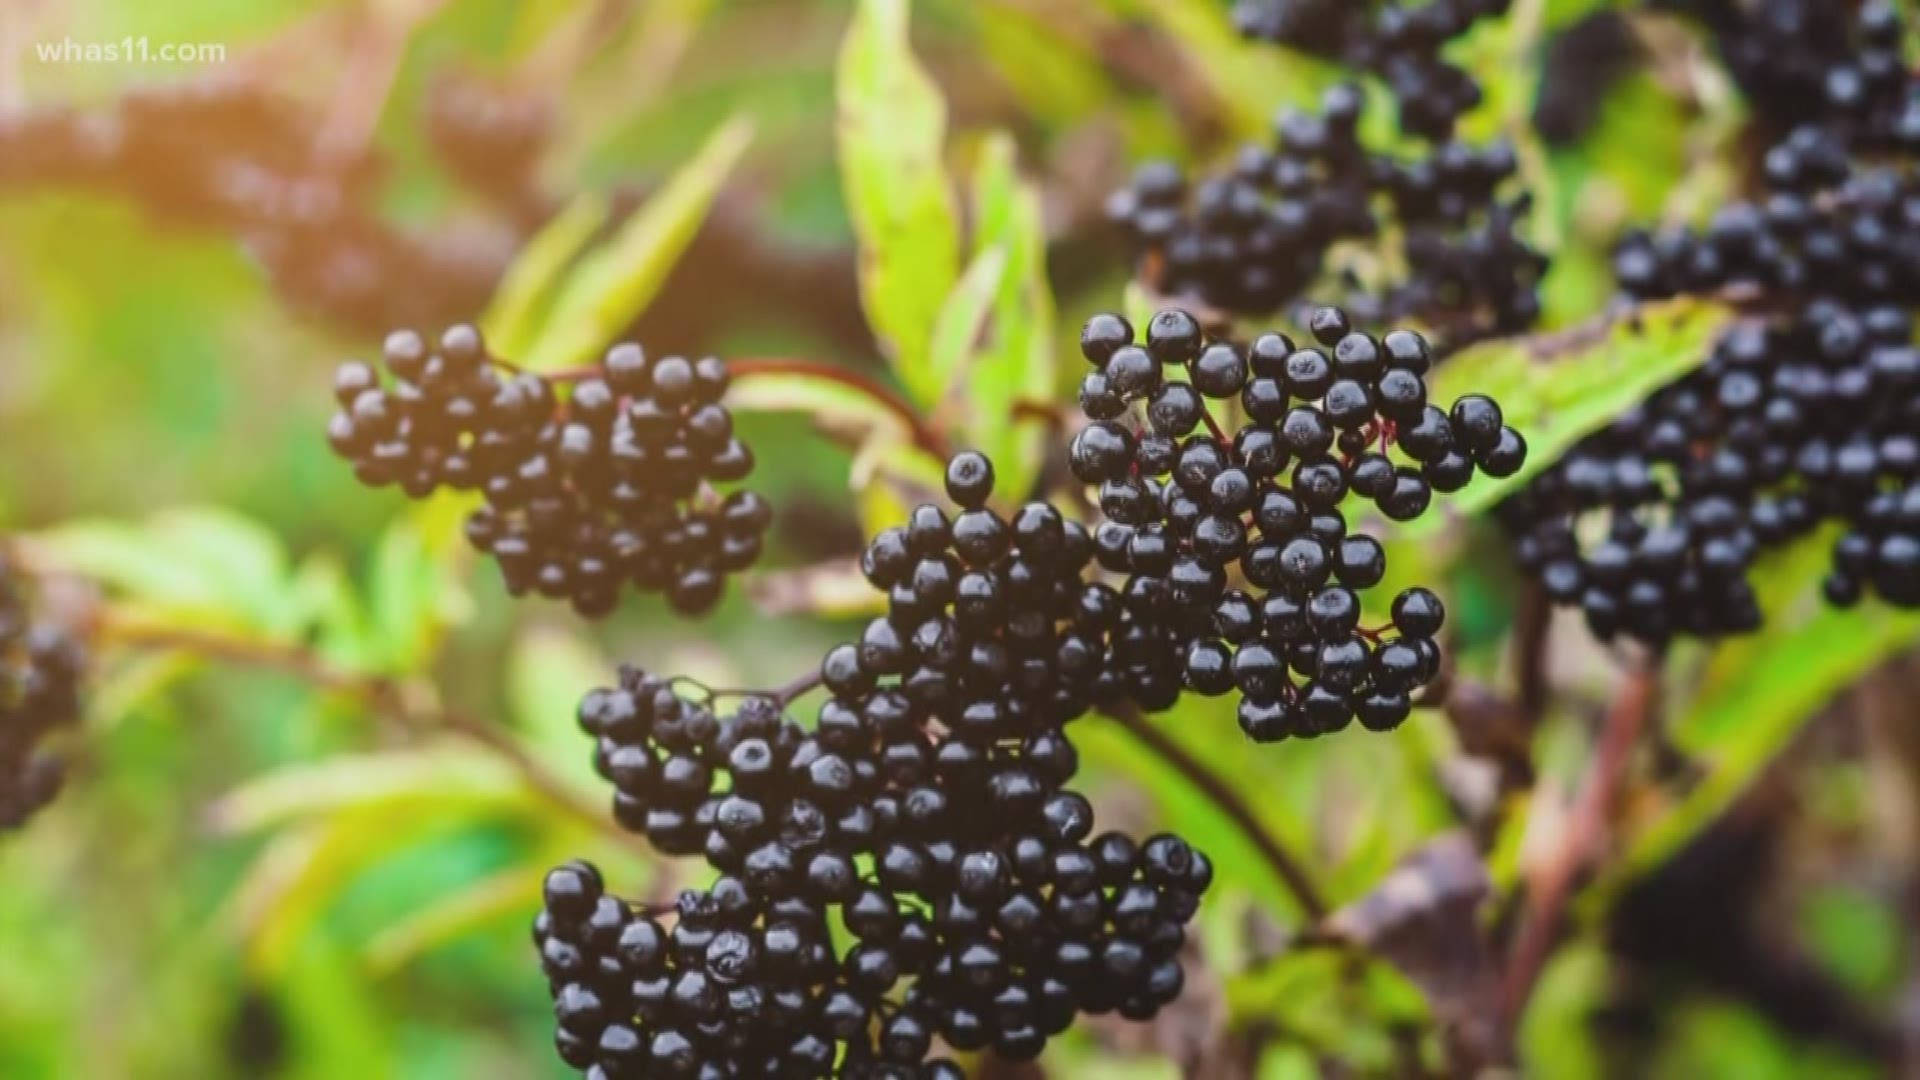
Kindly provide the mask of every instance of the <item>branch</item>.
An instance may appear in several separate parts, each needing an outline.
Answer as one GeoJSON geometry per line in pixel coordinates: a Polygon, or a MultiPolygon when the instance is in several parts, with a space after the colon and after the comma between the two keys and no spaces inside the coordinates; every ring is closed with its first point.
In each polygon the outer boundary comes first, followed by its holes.
{"type": "Polygon", "coordinates": [[[101,613],[93,620],[90,630],[95,642],[139,650],[184,652],[232,665],[280,671],[322,690],[354,698],[370,711],[411,730],[443,730],[489,750],[513,768],[530,788],[561,811],[642,850],[639,838],[616,828],[607,814],[574,794],[569,785],[502,730],[454,709],[424,709],[411,702],[402,684],[388,677],[347,671],[333,665],[308,647],[250,640],[214,631],[142,622],[101,613]]]}
{"type": "Polygon", "coordinates": [[[1623,686],[1609,708],[1601,735],[1557,855],[1527,874],[1527,908],[1521,918],[1510,953],[1504,996],[1509,1029],[1521,1012],[1548,957],[1579,876],[1600,854],[1623,787],[1633,748],[1650,725],[1658,703],[1660,670],[1656,659],[1635,658],[1623,686]]]}
{"type": "Polygon", "coordinates": [[[1102,713],[1115,721],[1144,748],[1164,761],[1237,826],[1290,891],[1311,922],[1317,922],[1329,912],[1326,903],[1305,868],[1258,819],[1247,804],[1221,777],[1149,722],[1135,707],[1130,705],[1103,708],[1102,713]]]}

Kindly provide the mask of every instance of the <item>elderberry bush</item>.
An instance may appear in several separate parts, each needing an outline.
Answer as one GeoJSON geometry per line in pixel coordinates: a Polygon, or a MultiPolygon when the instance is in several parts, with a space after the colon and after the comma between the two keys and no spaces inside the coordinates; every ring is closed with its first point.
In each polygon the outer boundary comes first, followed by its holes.
{"type": "Polygon", "coordinates": [[[1856,6],[1816,0],[1655,0],[1653,6],[1691,16],[1712,33],[1721,59],[1762,122],[1778,131],[1805,123],[1842,124],[1867,143],[1911,153],[1920,148],[1920,100],[1910,92],[1911,77],[1902,53],[1903,18],[1892,0],[1869,0],[1856,6]]]}
{"type": "Polygon", "coordinates": [[[789,719],[779,695],[749,694],[725,715],[707,698],[634,668],[582,701],[578,720],[596,742],[595,766],[614,786],[614,818],[670,855],[700,855],[723,876],[708,892],[682,894],[669,931],[650,913],[605,896],[597,876],[577,865],[555,872],[536,937],[555,996],[563,1058],[606,1075],[949,1076],[952,1065],[924,1062],[936,1034],[949,1047],[1027,1061],[1084,1011],[1146,1020],[1181,992],[1184,933],[1213,874],[1208,859],[1174,836],[1094,835],[1091,803],[1068,787],[1079,761],[1064,728],[1119,683],[1103,679],[1104,655],[1123,619],[1115,591],[1083,581],[1091,540],[1046,503],[1028,504],[1008,522],[987,509],[993,473],[985,457],[966,452],[949,463],[947,485],[960,513],[923,505],[903,528],[877,537],[862,563],[889,597],[889,612],[822,660],[819,682],[830,692],[810,730],[789,719]],[[850,936],[838,951],[828,928],[837,919],[850,936]]]}
{"type": "Polygon", "coordinates": [[[17,829],[57,795],[65,776],[61,758],[39,745],[48,734],[75,724],[79,715],[79,683],[85,662],[79,644],[61,627],[35,618],[29,604],[28,587],[0,545],[0,832],[17,829]]]}
{"type": "Polygon", "coordinates": [[[333,391],[340,408],[328,425],[329,442],[368,486],[396,485],[416,499],[444,488],[481,492],[487,502],[466,520],[466,538],[498,563],[509,591],[567,600],[585,617],[601,617],[613,610],[623,585],[661,594],[682,614],[702,614],[719,599],[727,575],[756,561],[772,512],[763,498],[747,490],[720,496],[709,485],[742,480],[754,464],[720,399],[728,384],[727,367],[716,358],[650,357],[632,342],[613,345],[595,367],[566,384],[511,368],[490,355],[474,326],[451,326],[431,345],[414,330],[395,331],[385,340],[383,364],[389,383],[373,365],[353,360],[337,369],[333,391]]]}
{"type": "Polygon", "coordinates": [[[1240,726],[1256,742],[1332,733],[1358,719],[1371,730],[1393,729],[1409,714],[1412,694],[1438,674],[1443,606],[1429,589],[1409,588],[1393,600],[1389,625],[1362,627],[1362,594],[1386,576],[1385,551],[1375,538],[1351,527],[1341,508],[1356,496],[1393,521],[1410,521],[1428,510],[1433,494],[1459,491],[1479,472],[1504,478],[1523,466],[1527,447],[1490,397],[1468,394],[1445,410],[1427,400],[1428,343],[1417,333],[1400,329],[1378,338],[1355,330],[1341,309],[1320,308],[1308,321],[1317,346],[1299,347],[1283,333],[1264,333],[1245,346],[1207,339],[1197,319],[1177,308],[1154,315],[1140,344],[1120,315],[1096,315],[1082,330],[1082,352],[1094,369],[1082,380],[1081,407],[1092,422],[1073,439],[1069,461],[1076,479],[1097,487],[1102,521],[1093,536],[1100,566],[1127,579],[1121,597],[1139,619],[1174,631],[1186,686],[1203,694],[1241,693],[1240,726]],[[1244,421],[1230,433],[1217,423],[1235,404],[1244,421]]]}
{"type": "Polygon", "coordinates": [[[1530,327],[1540,314],[1537,287],[1548,263],[1517,232],[1530,201],[1524,193],[1508,193],[1518,168],[1514,152],[1504,141],[1478,147],[1456,140],[1439,142],[1426,157],[1404,159],[1367,151],[1357,135],[1366,95],[1356,84],[1329,89],[1318,114],[1286,110],[1275,119],[1275,146],[1243,145],[1229,170],[1189,183],[1171,162],[1150,162],[1107,201],[1106,212],[1125,234],[1143,272],[1164,295],[1190,297],[1225,312],[1262,313],[1278,309],[1320,283],[1339,242],[1376,240],[1390,228],[1398,238],[1406,276],[1351,299],[1381,322],[1417,317],[1446,330],[1453,344],[1530,327]]]}
{"type": "Polygon", "coordinates": [[[1753,631],[1763,623],[1748,573],[1761,553],[1799,538],[1826,521],[1847,523],[1826,591],[1830,601],[1848,605],[1869,591],[1896,605],[1915,606],[1910,489],[1920,475],[1920,351],[1914,347],[1914,310],[1920,303],[1920,190],[1902,162],[1863,158],[1857,131],[1840,118],[1829,125],[1802,124],[1764,153],[1757,197],[1724,206],[1704,228],[1629,235],[1615,253],[1614,273],[1623,291],[1636,300],[1732,292],[1747,297],[1750,312],[1720,338],[1703,365],[1580,444],[1501,509],[1521,565],[1536,574],[1553,601],[1581,606],[1592,629],[1603,638],[1622,634],[1657,646],[1681,635],[1709,637],[1753,631]]]}

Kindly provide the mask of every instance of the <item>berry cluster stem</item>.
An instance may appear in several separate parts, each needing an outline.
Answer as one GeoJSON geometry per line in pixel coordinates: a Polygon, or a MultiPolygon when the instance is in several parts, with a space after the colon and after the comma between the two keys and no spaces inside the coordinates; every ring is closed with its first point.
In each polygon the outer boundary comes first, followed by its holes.
{"type": "Polygon", "coordinates": [[[795,374],[835,382],[853,389],[876,401],[898,418],[919,448],[943,460],[952,455],[944,435],[930,425],[917,409],[893,390],[861,373],[837,366],[794,358],[745,358],[728,361],[728,366],[735,376],[748,376],[756,374],[795,374]]]}

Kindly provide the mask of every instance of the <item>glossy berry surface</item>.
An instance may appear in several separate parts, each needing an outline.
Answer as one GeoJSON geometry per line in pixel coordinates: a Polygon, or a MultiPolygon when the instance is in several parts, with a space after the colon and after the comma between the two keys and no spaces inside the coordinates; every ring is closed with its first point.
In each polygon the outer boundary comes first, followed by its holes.
{"type": "Polygon", "coordinates": [[[604,895],[598,874],[573,863],[548,875],[535,941],[556,1002],[557,1046],[568,1063],[614,1076],[676,1075],[687,1061],[754,1076],[953,1076],[953,1066],[929,1059],[937,1038],[953,1049],[1029,1061],[1083,1012],[1111,1012],[1144,1021],[1178,996],[1185,979],[1179,950],[1213,870],[1206,857],[1177,838],[1095,834],[1092,803],[1069,787],[1080,763],[1067,727],[1093,707],[1125,698],[1124,658],[1170,648],[1111,585],[1093,580],[1093,537],[1050,505],[1034,501],[1005,515],[992,504],[994,471],[986,456],[966,451],[949,461],[945,481],[954,509],[927,503],[870,542],[860,566],[887,604],[855,640],[828,651],[817,676],[827,695],[810,727],[793,720],[780,696],[750,693],[727,710],[697,687],[632,668],[581,701],[577,720],[595,742],[595,767],[614,786],[613,817],[667,855],[699,856],[723,876],[709,890],[682,894],[673,911],[646,911],[604,895]]]}
{"type": "MultiPolygon", "coordinates": [[[[1129,242],[1143,274],[1156,291],[1226,312],[1265,315],[1307,294],[1339,289],[1346,305],[1375,323],[1415,318],[1441,331],[1449,349],[1486,336],[1519,332],[1539,317],[1538,285],[1548,261],[1520,235],[1531,200],[1518,186],[1516,152],[1504,141],[1475,146],[1436,129],[1425,156],[1400,156],[1369,151],[1359,139],[1365,92],[1355,84],[1328,90],[1317,113],[1286,111],[1275,119],[1273,145],[1247,143],[1225,170],[1190,179],[1169,162],[1149,162],[1108,199],[1105,213],[1129,242]],[[1404,272],[1368,291],[1353,289],[1338,254],[1346,241],[1382,246],[1394,239],[1404,272]]],[[[1204,391],[1221,378],[1203,362],[1192,381],[1204,391]]]]}
{"type": "Polygon", "coordinates": [[[328,441],[368,486],[397,486],[416,499],[444,488],[481,493],[486,504],[469,515],[464,532],[471,545],[495,558],[510,592],[567,600],[583,616],[609,614],[625,587],[661,594],[682,614],[703,614],[719,599],[727,576],[755,563],[772,516],[769,504],[749,490],[720,495],[712,485],[741,481],[753,468],[752,454],[733,432],[731,415],[720,400],[730,378],[725,365],[715,358],[651,357],[632,342],[613,345],[597,365],[566,383],[507,368],[489,355],[477,329],[463,324],[448,328],[432,343],[413,331],[396,331],[385,340],[380,374],[370,365],[352,361],[335,372],[337,411],[328,426],[328,441]]]}
{"type": "Polygon", "coordinates": [[[1140,354],[1159,360],[1161,381],[1105,403],[1068,448],[1072,474],[1095,493],[1103,518],[1092,535],[1095,558],[1118,583],[1119,605],[1129,620],[1112,655],[1126,693],[1144,709],[1165,709],[1182,687],[1202,694],[1238,694],[1241,727],[1256,742],[1331,734],[1359,717],[1369,728],[1391,729],[1408,716],[1416,693],[1436,677],[1444,607],[1432,591],[1411,587],[1392,600],[1390,621],[1365,622],[1365,594],[1387,576],[1385,549],[1348,519],[1369,512],[1401,522],[1421,515],[1439,492],[1458,490],[1480,472],[1509,476],[1525,462],[1525,440],[1507,424],[1498,403],[1485,395],[1465,395],[1445,410],[1425,401],[1431,351],[1420,335],[1400,329],[1378,338],[1359,330],[1346,310],[1322,307],[1309,313],[1301,343],[1281,332],[1263,333],[1246,346],[1207,341],[1194,317],[1176,308],[1154,315],[1140,344],[1119,315],[1096,315],[1083,338],[1091,383],[1114,386],[1114,366],[1140,354]],[[1247,422],[1232,433],[1220,428],[1211,410],[1236,397],[1247,422]]]}

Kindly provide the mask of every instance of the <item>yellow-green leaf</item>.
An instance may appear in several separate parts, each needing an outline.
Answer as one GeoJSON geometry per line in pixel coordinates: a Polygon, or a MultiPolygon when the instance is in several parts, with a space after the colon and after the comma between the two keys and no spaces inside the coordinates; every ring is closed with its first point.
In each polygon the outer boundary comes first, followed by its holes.
{"type": "Polygon", "coordinates": [[[521,912],[530,913],[539,907],[542,877],[538,868],[518,864],[458,889],[383,930],[366,944],[365,955],[368,966],[375,975],[391,974],[428,952],[521,912]]]}
{"type": "Polygon", "coordinates": [[[107,520],[75,521],[27,538],[28,547],[53,567],[101,582],[144,609],[172,614],[191,624],[241,626],[270,630],[291,630],[296,613],[287,606],[289,565],[282,543],[262,524],[224,509],[192,507],[165,511],[142,523],[107,520]]]}
{"type": "Polygon", "coordinates": [[[836,66],[838,155],[845,200],[858,243],[861,296],[873,332],[911,397],[924,409],[936,404],[942,387],[927,360],[938,314],[960,273],[960,230],[953,192],[942,161],[947,109],[936,85],[914,58],[908,40],[910,6],[906,0],[861,0],[843,43],[836,66]]]}
{"type": "Polygon", "coordinates": [[[968,366],[994,312],[995,303],[1008,266],[1008,253],[1004,246],[994,245],[979,250],[943,305],[935,323],[929,353],[929,369],[943,401],[969,392],[968,366]]]}
{"type": "Polygon", "coordinates": [[[601,799],[603,790],[591,767],[591,740],[580,731],[574,719],[579,700],[586,692],[609,681],[612,668],[580,633],[547,626],[537,626],[522,634],[507,663],[508,688],[517,729],[525,735],[531,751],[555,774],[576,782],[587,802],[601,799]]]}
{"type": "Polygon", "coordinates": [[[496,756],[466,748],[441,747],[410,751],[389,751],[376,754],[335,756],[315,763],[289,766],[258,776],[223,797],[212,806],[209,817],[217,829],[235,832],[252,832],[302,819],[376,808],[439,806],[508,811],[531,803],[532,797],[523,780],[496,756]]]}
{"type": "Polygon", "coordinates": [[[908,439],[908,425],[899,405],[880,397],[877,392],[826,371],[794,370],[754,370],[735,375],[727,394],[727,405],[740,412],[796,412],[810,414],[824,430],[859,446],[877,432],[901,441],[908,439]]]}
{"type": "Polygon", "coordinates": [[[503,277],[480,323],[493,353],[510,358],[524,356],[532,347],[564,280],[565,271],[606,224],[609,213],[608,201],[598,193],[588,192],[577,196],[562,212],[547,222],[517,255],[503,277]]]}
{"type": "Polygon", "coordinates": [[[1518,430],[1528,443],[1527,466],[1516,475],[1502,479],[1483,477],[1440,503],[1446,513],[1430,515],[1406,527],[1417,535],[1439,528],[1449,517],[1468,516],[1492,507],[1559,458],[1580,439],[1603,426],[1654,391],[1704,363],[1714,340],[1734,315],[1723,305],[1683,299],[1643,305],[1629,315],[1551,335],[1488,342],[1454,355],[1439,366],[1431,380],[1429,399],[1444,408],[1464,393],[1486,393],[1500,403],[1508,424],[1518,430]]]}
{"type": "Polygon", "coordinates": [[[1025,498],[1039,473],[1046,434],[1045,425],[1022,413],[1022,403],[1050,401],[1055,379],[1054,326],[1055,306],[1046,272],[1046,237],[1038,190],[1018,176],[1014,141],[1002,132],[985,141],[974,179],[975,244],[981,258],[989,251],[1001,251],[1005,265],[977,357],[964,378],[969,411],[966,431],[973,444],[995,460],[1000,495],[1010,501],[1025,498]]]}
{"type": "Polygon", "coordinates": [[[533,370],[549,371],[588,363],[648,306],[704,220],[713,200],[752,140],[752,125],[742,116],[727,121],[711,135],[698,153],[606,242],[589,252],[563,285],[542,332],[522,363],[533,370]]]}

